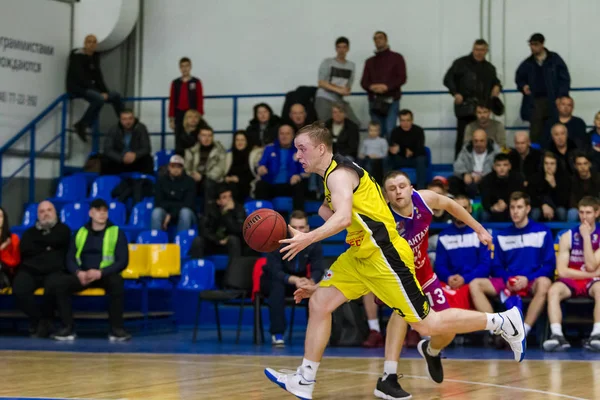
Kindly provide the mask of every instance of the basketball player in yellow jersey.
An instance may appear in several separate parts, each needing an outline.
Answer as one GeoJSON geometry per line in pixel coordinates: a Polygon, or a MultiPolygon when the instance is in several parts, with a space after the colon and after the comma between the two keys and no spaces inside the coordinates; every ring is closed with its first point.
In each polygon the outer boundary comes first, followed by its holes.
{"type": "MultiPolygon", "coordinates": [[[[316,381],[316,374],[331,332],[331,314],[338,306],[371,292],[395,311],[423,336],[474,332],[480,330],[492,330],[503,336],[510,344],[517,361],[523,360],[525,348],[524,326],[521,313],[516,307],[502,313],[490,314],[460,309],[449,309],[438,313],[430,309],[428,301],[415,277],[414,270],[414,254],[406,241],[397,232],[395,222],[380,187],[367,172],[347,158],[332,153],[332,135],[321,123],[315,123],[300,129],[295,139],[298,160],[307,173],[316,173],[324,178],[326,200],[319,210],[319,215],[327,222],[319,228],[305,234],[289,227],[293,238],[280,241],[287,245],[280,250],[285,253],[283,260],[290,260],[310,244],[347,230],[347,242],[351,247],[337,259],[319,285],[308,284],[301,287],[294,293],[297,300],[309,297],[309,319],[306,334],[304,359],[295,373],[286,373],[267,368],[264,373],[272,382],[301,399],[311,399],[316,381]]],[[[477,233],[482,243],[489,244],[493,239],[483,227],[477,233]]]]}

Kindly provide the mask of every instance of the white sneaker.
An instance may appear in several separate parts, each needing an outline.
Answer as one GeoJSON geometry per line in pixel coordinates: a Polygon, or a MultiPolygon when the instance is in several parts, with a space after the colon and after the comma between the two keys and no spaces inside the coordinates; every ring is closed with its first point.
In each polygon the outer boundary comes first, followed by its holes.
{"type": "Polygon", "coordinates": [[[502,319],[502,323],[499,329],[495,333],[501,335],[509,344],[514,353],[514,357],[516,361],[521,362],[524,358],[526,347],[526,338],[522,312],[518,307],[514,307],[509,310],[499,313],[499,315],[502,319]]]}
{"type": "Polygon", "coordinates": [[[303,377],[303,367],[299,367],[295,373],[285,373],[276,371],[270,368],[266,368],[264,372],[268,379],[280,386],[283,389],[294,395],[301,400],[312,400],[312,394],[316,382],[315,380],[309,381],[303,377]]]}
{"type": "Polygon", "coordinates": [[[272,335],[272,345],[276,347],[285,347],[285,342],[282,334],[274,334],[276,335],[272,335]]]}

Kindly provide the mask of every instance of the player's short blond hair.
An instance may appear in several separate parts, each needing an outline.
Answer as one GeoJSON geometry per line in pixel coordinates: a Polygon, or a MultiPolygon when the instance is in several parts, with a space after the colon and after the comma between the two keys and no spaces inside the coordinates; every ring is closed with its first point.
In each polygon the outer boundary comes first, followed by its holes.
{"type": "Polygon", "coordinates": [[[309,125],[305,126],[298,131],[296,135],[297,136],[304,134],[308,135],[312,143],[316,145],[323,144],[327,147],[328,150],[332,151],[333,141],[333,137],[331,133],[325,126],[323,123],[317,121],[309,125]]]}

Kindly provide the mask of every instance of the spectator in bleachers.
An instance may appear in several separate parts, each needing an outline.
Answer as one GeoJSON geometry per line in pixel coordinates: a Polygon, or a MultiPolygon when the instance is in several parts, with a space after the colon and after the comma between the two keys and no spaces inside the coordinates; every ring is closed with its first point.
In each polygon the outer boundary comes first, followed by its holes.
{"type": "Polygon", "coordinates": [[[476,120],[467,125],[464,132],[464,141],[467,142],[471,140],[474,131],[478,129],[483,129],[487,134],[488,138],[493,140],[502,148],[506,148],[506,133],[504,125],[499,121],[491,119],[491,110],[488,104],[484,103],[485,104],[477,104],[476,109],[476,120]]]}
{"type": "Polygon", "coordinates": [[[388,155],[389,147],[388,141],[385,138],[381,137],[381,127],[379,122],[371,121],[368,126],[368,136],[363,141],[360,146],[358,157],[359,157],[359,163],[374,177],[377,182],[381,183],[383,178],[385,157],[388,155]]]}
{"type": "Polygon", "coordinates": [[[381,127],[381,135],[389,141],[391,132],[395,127],[400,106],[401,88],[407,81],[406,64],[403,56],[399,53],[391,51],[388,44],[387,33],[380,31],[374,33],[375,55],[366,60],[361,81],[361,87],[368,92],[370,117],[372,121],[377,121],[381,127]]]}
{"type": "Polygon", "coordinates": [[[399,112],[399,126],[394,128],[391,132],[389,142],[389,148],[387,158],[388,165],[387,170],[398,170],[404,168],[415,168],[417,173],[416,186],[417,190],[424,189],[427,183],[427,159],[425,145],[425,135],[423,129],[419,126],[413,123],[413,112],[407,109],[404,109],[399,112]]]}
{"type": "Polygon", "coordinates": [[[96,120],[102,107],[106,102],[111,103],[118,118],[121,111],[124,107],[119,93],[108,89],[105,83],[101,69],[99,55],[96,51],[97,45],[97,38],[93,35],[86,35],[84,43],[84,47],[72,50],[69,56],[66,84],[69,95],[78,98],[83,98],[90,104],[82,117],[74,126],[77,134],[83,142],[87,142],[87,132],[96,120]]]}
{"type": "Polygon", "coordinates": [[[352,120],[346,117],[344,106],[340,103],[333,103],[331,114],[332,118],[326,121],[325,126],[331,133],[333,138],[333,151],[342,155],[353,159],[357,159],[360,139],[359,126],[352,120]]]}
{"type": "Polygon", "coordinates": [[[600,112],[597,112],[594,118],[594,128],[587,133],[590,143],[591,150],[590,155],[593,164],[593,168],[596,172],[600,172],[600,112]]]}
{"type": "MultiPolygon", "coordinates": [[[[448,196],[447,187],[447,179],[437,176],[428,184],[427,189],[433,191],[442,196],[448,196]]],[[[436,253],[435,255],[438,239],[438,235],[441,230],[430,228],[429,232],[428,249],[428,253],[432,266],[435,262],[436,253]]],[[[452,217],[445,209],[432,209],[433,216],[432,217],[432,223],[446,223],[448,224],[452,222],[452,217]]]]}
{"type": "Polygon", "coordinates": [[[130,339],[131,335],[124,330],[123,318],[125,297],[124,283],[121,272],[127,268],[129,258],[127,238],[123,232],[108,219],[108,205],[103,199],[94,199],[90,205],[89,215],[90,219],[76,234],[71,241],[66,260],[68,272],[55,281],[49,290],[56,296],[58,314],[64,327],[51,336],[56,340],[74,340],[76,336],[73,323],[72,300],[72,294],[91,287],[103,288],[109,297],[109,305],[108,309],[110,329],[108,338],[112,341],[125,341],[130,339]]]}
{"type": "Polygon", "coordinates": [[[176,131],[180,129],[183,125],[184,116],[187,111],[191,109],[196,110],[202,117],[204,114],[204,100],[202,83],[200,79],[191,75],[191,71],[192,65],[191,61],[188,57],[184,57],[179,60],[179,66],[181,73],[181,77],[174,79],[171,84],[169,100],[169,125],[172,130],[176,131]]]}
{"type": "MultiPolygon", "coordinates": [[[[272,345],[280,347],[285,345],[283,336],[286,328],[285,313],[285,297],[293,295],[293,292],[305,282],[310,281],[317,284],[324,275],[323,251],[321,242],[311,243],[306,249],[299,252],[293,260],[282,260],[283,254],[278,250],[268,254],[266,263],[261,278],[261,292],[267,297],[270,311],[270,331],[272,335],[272,345]]],[[[295,230],[306,233],[310,230],[306,214],[302,211],[296,210],[291,213],[289,224],[295,230]]]]}
{"type": "Polygon", "coordinates": [[[488,222],[507,222],[510,220],[509,207],[509,202],[512,193],[523,190],[523,181],[519,175],[511,171],[511,166],[508,155],[504,153],[498,153],[494,158],[493,171],[485,176],[482,180],[480,190],[481,190],[483,211],[482,212],[482,220],[488,222]]]}
{"type": "Polygon", "coordinates": [[[494,312],[487,296],[494,297],[500,295],[507,308],[521,304],[519,299],[513,298],[513,296],[523,297],[533,295],[524,320],[526,336],[528,334],[544,308],[548,291],[551,285],[556,263],[552,233],[545,225],[530,220],[528,216],[531,209],[529,196],[522,192],[516,192],[511,195],[510,202],[510,217],[513,223],[510,227],[502,230],[494,236],[494,254],[490,278],[479,278],[469,283],[473,304],[476,310],[484,312],[494,312]]]}
{"type": "Polygon", "coordinates": [[[222,182],[227,172],[226,167],[226,150],[220,142],[214,140],[214,134],[211,127],[200,128],[198,135],[198,141],[193,147],[186,149],[185,154],[184,163],[185,172],[196,182],[197,190],[197,194],[204,196],[205,203],[211,202],[216,198],[217,184],[222,182]]]}
{"type": "Polygon", "coordinates": [[[544,127],[549,118],[557,114],[556,99],[568,95],[570,87],[570,75],[567,67],[560,55],[545,48],[544,44],[545,38],[541,33],[534,33],[529,40],[529,44],[531,51],[531,56],[527,58],[521,63],[516,72],[515,81],[517,87],[523,94],[521,109],[521,119],[530,122],[530,134],[533,141],[539,144],[543,137],[544,127]]]}
{"type": "Polygon", "coordinates": [[[53,317],[54,307],[54,299],[48,291],[49,286],[60,277],[66,267],[65,260],[69,245],[71,234],[70,229],[58,219],[54,205],[47,201],[42,201],[38,206],[36,224],[25,231],[20,242],[20,254],[21,262],[17,269],[16,275],[13,282],[13,293],[16,298],[16,304],[30,319],[30,331],[34,337],[48,337],[50,330],[50,321],[53,317]],[[33,293],[39,288],[44,288],[43,307],[40,309],[33,293]]]}
{"type": "Polygon", "coordinates": [[[561,123],[557,123],[552,127],[551,132],[552,140],[548,147],[548,150],[555,154],[557,158],[557,162],[558,170],[572,176],[575,171],[573,164],[573,154],[577,149],[575,142],[570,137],[566,126],[561,123]]]}
{"type": "Polygon", "coordinates": [[[600,274],[599,264],[600,256],[600,230],[596,222],[600,214],[600,201],[595,197],[584,197],[578,204],[579,217],[581,224],[567,231],[560,236],[556,267],[559,279],[552,284],[548,293],[548,316],[550,324],[551,337],[542,344],[545,351],[557,351],[569,349],[570,345],[564,336],[562,329],[562,317],[561,302],[567,299],[579,297],[592,298],[595,303],[593,315],[594,324],[589,338],[583,345],[589,350],[600,351],[600,285],[598,285],[600,274]]]}
{"type": "Polygon", "coordinates": [[[546,124],[546,132],[545,137],[547,142],[553,127],[558,123],[565,125],[570,139],[574,142],[577,148],[585,151],[589,150],[590,144],[590,138],[586,135],[587,127],[584,121],[579,117],[573,116],[574,104],[574,100],[569,96],[562,96],[557,100],[558,116],[549,118],[546,124]]]}
{"type": "Polygon", "coordinates": [[[306,186],[302,176],[303,172],[301,164],[297,161],[296,154],[296,150],[293,144],[294,136],[294,128],[288,124],[284,124],[279,127],[278,138],[273,144],[267,146],[264,151],[258,167],[257,173],[261,179],[256,182],[255,193],[256,199],[265,200],[270,200],[275,197],[284,196],[291,196],[293,199],[293,208],[299,210],[304,209],[304,203],[306,186]]]}
{"type": "Polygon", "coordinates": [[[528,131],[516,131],[514,139],[514,147],[509,154],[512,171],[520,175],[527,188],[529,179],[541,170],[542,160],[542,152],[539,150],[531,147],[531,143],[528,131]]]}
{"type": "Polygon", "coordinates": [[[224,181],[232,191],[234,198],[237,202],[243,203],[250,193],[250,184],[254,178],[251,170],[249,157],[252,149],[248,142],[247,135],[242,131],[238,131],[235,135],[231,150],[226,154],[225,165],[226,176],[224,177],[224,181]]]}
{"type": "MultiPolygon", "coordinates": [[[[10,232],[10,224],[8,216],[3,208],[0,206],[0,279],[4,280],[4,278],[12,281],[17,267],[21,261],[20,250],[20,240],[17,235],[10,232]]],[[[4,285],[10,282],[3,281],[5,282],[0,281],[0,289],[3,289],[4,285]]]]}
{"type": "Polygon", "coordinates": [[[176,222],[178,231],[186,230],[190,229],[195,222],[195,215],[194,211],[196,191],[195,181],[184,172],[184,161],[182,157],[178,155],[174,155],[170,158],[167,174],[158,178],[155,189],[155,196],[154,207],[151,219],[151,228],[155,230],[167,230],[168,225],[176,222]]]}
{"type": "Polygon", "coordinates": [[[185,150],[196,145],[198,142],[198,134],[200,129],[205,128],[210,128],[207,122],[203,119],[201,114],[196,110],[191,109],[185,112],[182,126],[175,131],[175,153],[184,156],[185,150]]]}
{"type": "Polygon", "coordinates": [[[494,157],[500,152],[499,146],[492,140],[487,138],[486,131],[479,129],[473,133],[473,138],[470,143],[466,143],[455,161],[453,166],[454,176],[449,178],[450,192],[455,195],[460,194],[465,194],[473,199],[478,193],[478,187],[483,177],[492,171],[494,157]]]}
{"type": "Polygon", "coordinates": [[[237,203],[233,197],[231,189],[225,185],[220,185],[218,191],[216,203],[209,205],[200,221],[199,235],[194,240],[190,254],[193,258],[203,258],[207,255],[222,254],[227,254],[231,260],[242,255],[242,233],[243,225],[246,215],[243,204],[237,203]]]}
{"type": "Polygon", "coordinates": [[[531,177],[527,188],[532,200],[532,210],[531,215],[532,219],[539,221],[566,221],[570,198],[570,179],[568,175],[557,168],[557,160],[554,153],[548,151],[544,153],[543,162],[543,172],[538,172],[531,177]]]}
{"type": "Polygon", "coordinates": [[[253,111],[253,119],[249,121],[249,125],[246,129],[246,133],[250,148],[257,147],[263,147],[274,142],[277,136],[278,128],[281,122],[280,118],[274,114],[270,106],[265,103],[259,103],[254,106],[253,111]]]}
{"type": "Polygon", "coordinates": [[[151,155],[151,144],[146,126],[135,117],[133,111],[129,109],[124,109],[120,114],[120,121],[107,132],[104,143],[104,152],[102,160],[102,173],[105,174],[117,175],[123,173],[137,172],[150,175],[153,171],[153,159],[151,155]]]}
{"type": "MultiPolygon", "coordinates": [[[[469,286],[470,282],[477,278],[484,278],[490,275],[491,263],[491,254],[488,248],[480,243],[475,232],[462,221],[452,218],[454,223],[440,233],[435,254],[435,272],[440,280],[445,283],[444,291],[451,306],[467,309],[471,308],[470,301],[469,286]]],[[[458,195],[454,200],[471,214],[473,212],[470,200],[465,195],[458,195]]]]}
{"type": "Polygon", "coordinates": [[[484,39],[479,39],[474,42],[471,54],[456,59],[445,75],[443,82],[454,99],[454,109],[457,120],[457,133],[455,147],[455,157],[458,158],[463,146],[463,139],[466,126],[477,119],[476,114],[476,104],[488,104],[490,100],[499,96],[501,89],[501,83],[497,76],[495,67],[486,60],[488,49],[488,44],[484,39]]]}
{"type": "Polygon", "coordinates": [[[304,105],[299,103],[295,103],[290,107],[290,111],[286,123],[293,128],[295,133],[303,127],[311,123],[307,119],[307,113],[304,105]]]}
{"type": "Polygon", "coordinates": [[[318,71],[318,89],[315,96],[315,108],[318,118],[323,122],[330,120],[332,117],[332,107],[335,103],[340,106],[343,113],[347,115],[347,117],[359,126],[360,122],[349,103],[343,100],[343,96],[347,96],[351,94],[351,89],[355,76],[355,64],[351,61],[347,60],[346,56],[349,50],[349,40],[345,37],[340,37],[335,41],[336,57],[323,59],[318,71]]]}
{"type": "Polygon", "coordinates": [[[567,222],[576,222],[579,217],[578,205],[580,200],[586,196],[598,197],[600,194],[600,173],[592,172],[591,167],[591,163],[587,155],[582,152],[576,152],[574,155],[575,167],[576,171],[572,178],[569,192],[570,194],[570,208],[567,214],[567,222]]]}

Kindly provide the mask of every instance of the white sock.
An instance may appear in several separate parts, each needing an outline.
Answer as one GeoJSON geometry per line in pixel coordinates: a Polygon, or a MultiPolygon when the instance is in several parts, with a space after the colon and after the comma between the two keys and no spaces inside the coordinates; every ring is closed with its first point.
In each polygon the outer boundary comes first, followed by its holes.
{"type": "Polygon", "coordinates": [[[431,343],[430,341],[426,350],[429,355],[434,357],[438,356],[441,351],[441,349],[436,349],[432,348],[431,343]]]}
{"type": "Polygon", "coordinates": [[[319,367],[320,363],[308,360],[304,357],[302,362],[303,372],[303,376],[306,380],[313,381],[315,380],[317,371],[319,367]]]}
{"type": "Polygon", "coordinates": [[[561,324],[557,323],[554,323],[550,324],[551,333],[554,335],[564,336],[563,333],[561,324]]]}
{"type": "Polygon", "coordinates": [[[487,323],[485,329],[490,331],[494,331],[500,327],[502,323],[503,319],[496,313],[485,313],[487,318],[487,323]]]}
{"type": "Polygon", "coordinates": [[[379,332],[381,332],[380,327],[379,320],[377,319],[370,319],[372,320],[368,320],[369,329],[372,330],[379,332]]]}
{"type": "Polygon", "coordinates": [[[525,336],[527,336],[531,330],[532,328],[531,326],[525,323],[524,322],[525,332],[525,336]]]}
{"type": "Polygon", "coordinates": [[[594,323],[593,325],[593,329],[590,335],[590,336],[599,335],[600,333],[600,323],[594,323]]]}
{"type": "Polygon", "coordinates": [[[385,379],[388,375],[397,374],[398,361],[384,361],[384,365],[383,380],[385,380],[385,379]]]}

